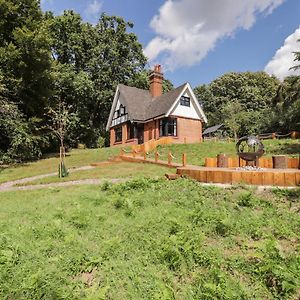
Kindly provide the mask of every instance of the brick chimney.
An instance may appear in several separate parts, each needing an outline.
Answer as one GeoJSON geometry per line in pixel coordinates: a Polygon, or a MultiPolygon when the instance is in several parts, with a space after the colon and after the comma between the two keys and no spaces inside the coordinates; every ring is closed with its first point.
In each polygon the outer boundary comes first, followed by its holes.
{"type": "Polygon", "coordinates": [[[163,75],[161,72],[161,65],[155,65],[154,68],[149,77],[150,79],[150,92],[153,98],[154,97],[158,97],[162,95],[162,91],[163,75]]]}

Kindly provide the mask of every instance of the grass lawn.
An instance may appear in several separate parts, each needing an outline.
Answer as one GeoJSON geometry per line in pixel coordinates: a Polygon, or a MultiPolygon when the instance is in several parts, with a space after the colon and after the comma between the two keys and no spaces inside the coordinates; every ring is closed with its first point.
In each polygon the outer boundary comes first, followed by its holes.
{"type": "MultiPolygon", "coordinates": [[[[12,180],[20,179],[37,175],[45,174],[54,172],[58,172],[59,157],[48,158],[39,160],[35,162],[18,165],[6,168],[0,168],[0,183],[12,180]]],[[[88,165],[95,162],[99,162],[107,160],[110,157],[112,157],[118,154],[120,150],[119,148],[103,148],[99,149],[82,149],[84,150],[75,149],[68,153],[66,159],[66,165],[68,168],[77,167],[88,165]]]]}
{"type": "Polygon", "coordinates": [[[28,182],[24,184],[20,184],[19,186],[25,185],[40,184],[44,184],[56,182],[60,182],[76,180],[87,179],[101,179],[108,178],[106,179],[115,178],[127,178],[146,177],[158,177],[163,176],[167,173],[175,173],[177,169],[173,169],[165,167],[152,164],[133,163],[125,162],[118,162],[110,165],[100,166],[90,170],[77,171],[69,174],[69,176],[61,179],[56,176],[49,177],[28,182]]]}
{"type": "MultiPolygon", "coordinates": [[[[159,158],[167,161],[167,157],[168,151],[171,151],[175,157],[174,162],[181,162],[182,153],[187,153],[187,158],[188,164],[200,165],[204,165],[204,161],[205,157],[214,157],[220,153],[226,153],[231,155],[235,155],[235,143],[206,141],[200,144],[177,144],[166,146],[159,146],[158,150],[163,155],[159,158]]],[[[0,183],[4,182],[33,176],[43,174],[55,172],[58,170],[59,159],[57,156],[52,158],[42,159],[36,162],[13,166],[12,167],[4,168],[0,166],[0,183]]],[[[71,151],[66,158],[66,164],[67,168],[79,167],[81,166],[90,165],[91,163],[104,161],[111,157],[118,155],[120,151],[120,148],[103,148],[101,149],[88,149],[80,150],[76,149],[71,151]]],[[[298,156],[300,152],[300,140],[283,139],[285,140],[268,140],[264,141],[267,156],[278,154],[285,154],[293,156],[298,156]]],[[[83,176],[83,178],[90,173],[88,172],[81,172],[82,175],[71,175],[74,176],[83,176]]],[[[150,158],[154,158],[154,151],[147,156],[150,158]]],[[[90,175],[94,174],[91,170],[90,175]]],[[[102,176],[100,172],[98,176],[102,176]]]]}
{"type": "MultiPolygon", "coordinates": [[[[216,157],[218,154],[223,153],[234,156],[236,155],[235,146],[235,142],[220,142],[206,141],[200,144],[175,144],[164,146],[159,146],[158,150],[161,155],[160,159],[167,160],[167,155],[170,150],[175,157],[174,162],[181,162],[182,157],[182,153],[187,153],[187,163],[194,165],[204,165],[205,159],[207,157],[216,157]]],[[[265,146],[265,155],[270,156],[279,154],[283,154],[291,156],[299,156],[300,150],[300,140],[284,139],[276,140],[264,140],[263,143],[265,146]]],[[[154,158],[154,151],[150,153],[149,157],[154,158]]]]}
{"type": "Polygon", "coordinates": [[[200,186],[196,182],[185,179],[170,181],[159,179],[137,179],[129,182],[115,185],[105,184],[101,187],[89,186],[74,186],[66,188],[53,188],[31,191],[0,192],[0,299],[168,299],[299,299],[300,293],[300,217],[300,190],[276,190],[259,194],[241,187],[234,187],[229,190],[200,186]]]}

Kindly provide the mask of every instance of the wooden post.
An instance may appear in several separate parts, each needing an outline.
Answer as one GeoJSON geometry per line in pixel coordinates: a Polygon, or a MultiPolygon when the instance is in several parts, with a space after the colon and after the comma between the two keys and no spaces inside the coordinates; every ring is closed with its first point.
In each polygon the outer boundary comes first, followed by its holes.
{"type": "Polygon", "coordinates": [[[144,153],[144,160],[148,159],[147,158],[147,155],[145,151],[144,151],[143,155],[144,153]]]}
{"type": "Polygon", "coordinates": [[[272,139],[276,139],[276,133],[272,133],[272,139]]]}
{"type": "Polygon", "coordinates": [[[291,133],[291,139],[295,139],[296,137],[296,133],[297,132],[293,131],[291,133]]]}
{"type": "Polygon", "coordinates": [[[260,166],[259,157],[256,156],[255,163],[255,165],[258,169],[260,166]]]}
{"type": "Polygon", "coordinates": [[[185,136],[184,138],[184,143],[185,145],[187,140],[185,136]]]}
{"type": "Polygon", "coordinates": [[[135,150],[133,150],[133,158],[135,158],[136,154],[135,150]]]}
{"type": "Polygon", "coordinates": [[[172,163],[172,155],[170,151],[168,153],[168,165],[171,165],[172,163]]]}
{"type": "Polygon", "coordinates": [[[182,156],[182,163],[183,167],[185,167],[187,163],[187,157],[186,153],[183,153],[182,156]]]}
{"type": "Polygon", "coordinates": [[[222,153],[220,154],[218,154],[217,157],[217,167],[222,168],[227,168],[228,166],[228,158],[226,154],[222,153]]]}
{"type": "Polygon", "coordinates": [[[273,168],[278,169],[286,169],[288,166],[288,161],[286,156],[284,155],[275,155],[277,156],[272,156],[273,164],[273,168]]]}
{"type": "Polygon", "coordinates": [[[158,158],[159,154],[158,156],[158,151],[156,151],[155,154],[155,162],[158,162],[158,158]]]}

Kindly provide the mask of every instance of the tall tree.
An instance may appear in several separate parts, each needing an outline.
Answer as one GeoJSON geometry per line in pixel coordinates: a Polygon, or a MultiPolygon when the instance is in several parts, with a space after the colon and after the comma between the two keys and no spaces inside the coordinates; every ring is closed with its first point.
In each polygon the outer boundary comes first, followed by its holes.
{"type": "Polygon", "coordinates": [[[39,6],[39,1],[35,0],[21,0],[17,1],[9,0],[0,0],[0,10],[1,14],[0,27],[0,69],[4,77],[4,83],[7,88],[9,99],[17,104],[24,114],[26,118],[43,115],[43,109],[46,105],[49,94],[50,70],[51,66],[49,42],[47,25],[43,20],[43,15],[39,6]]]}
{"type": "Polygon", "coordinates": [[[105,126],[109,113],[115,89],[118,83],[129,83],[135,75],[143,70],[146,62],[146,58],[143,54],[142,47],[135,34],[127,31],[133,27],[132,23],[127,22],[120,17],[101,15],[98,23],[94,26],[83,22],[80,16],[71,11],[65,11],[63,15],[56,17],[49,13],[47,14],[47,18],[51,24],[51,41],[52,55],[56,62],[54,69],[55,78],[57,79],[55,85],[55,96],[57,96],[67,103],[71,105],[79,117],[81,125],[78,131],[80,140],[91,146],[96,143],[97,137],[105,132],[105,126]]]}
{"type": "Polygon", "coordinates": [[[260,131],[267,130],[265,114],[268,117],[270,106],[280,84],[279,80],[274,77],[271,77],[263,72],[252,72],[236,73],[235,72],[225,74],[211,82],[210,84],[200,86],[195,88],[195,93],[197,97],[203,104],[205,113],[207,114],[209,125],[212,125],[227,122],[227,115],[223,113],[223,108],[227,108],[231,106],[231,103],[239,103],[240,107],[243,112],[243,123],[240,128],[239,133],[241,135],[252,133],[260,133],[260,131]]]}

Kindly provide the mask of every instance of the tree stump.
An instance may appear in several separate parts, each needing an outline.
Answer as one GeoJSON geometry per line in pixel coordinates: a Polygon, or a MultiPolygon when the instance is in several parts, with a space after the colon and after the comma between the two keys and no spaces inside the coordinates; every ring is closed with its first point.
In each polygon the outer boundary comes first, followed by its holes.
{"type": "Polygon", "coordinates": [[[217,167],[222,168],[227,168],[228,166],[228,159],[227,155],[222,153],[223,154],[218,154],[217,157],[217,167]]]}
{"type": "Polygon", "coordinates": [[[273,166],[273,168],[278,169],[286,169],[288,166],[288,160],[286,156],[284,155],[275,155],[277,156],[272,156],[273,166]]]}

